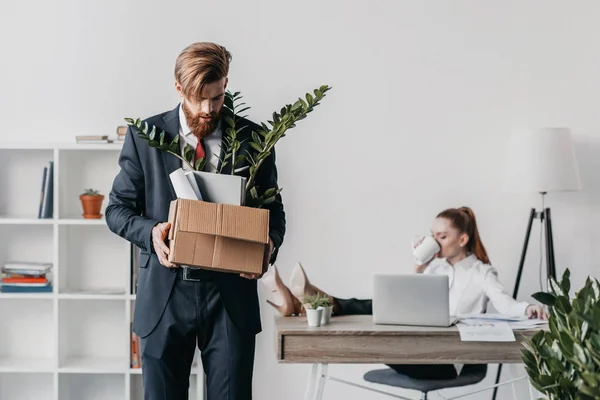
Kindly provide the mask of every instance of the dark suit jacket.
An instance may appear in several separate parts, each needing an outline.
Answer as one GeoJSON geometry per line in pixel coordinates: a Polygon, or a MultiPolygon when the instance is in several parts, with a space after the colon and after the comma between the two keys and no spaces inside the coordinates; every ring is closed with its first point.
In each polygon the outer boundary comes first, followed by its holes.
{"type": "MultiPolygon", "coordinates": [[[[134,314],[133,331],[142,338],[149,335],[156,326],[164,310],[176,277],[176,269],[162,266],[159,262],[152,244],[151,232],[156,223],[167,222],[170,202],[177,198],[168,175],[181,166],[181,161],[173,155],[151,147],[129,128],[119,159],[120,171],[114,180],[105,214],[109,229],[140,248],[138,287],[134,314]]],[[[237,274],[214,272],[224,305],[232,321],[242,332],[257,333],[262,329],[261,325],[256,281],[243,278],[237,274]]],[[[275,261],[285,233],[285,214],[280,195],[276,201],[265,207],[270,210],[270,236],[274,243],[275,250],[271,258],[271,264],[275,261]]],[[[156,126],[157,131],[164,130],[169,141],[179,133],[179,105],[171,111],[146,119],[149,127],[156,126]]],[[[256,184],[262,188],[277,187],[277,172],[274,152],[263,163],[256,177],[256,184]]],[[[259,130],[259,126],[248,120],[240,120],[236,127],[249,126],[237,135],[240,141],[250,137],[252,130],[259,130]]],[[[242,146],[240,154],[248,147],[247,140],[242,146]]],[[[230,166],[225,166],[224,173],[230,172],[230,166]]],[[[247,168],[244,173],[249,173],[247,168]]]]}

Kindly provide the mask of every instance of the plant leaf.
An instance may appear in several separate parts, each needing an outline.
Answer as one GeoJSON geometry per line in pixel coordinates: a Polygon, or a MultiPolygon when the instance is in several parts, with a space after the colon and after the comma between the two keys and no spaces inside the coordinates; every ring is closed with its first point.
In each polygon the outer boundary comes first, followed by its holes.
{"type": "Polygon", "coordinates": [[[229,116],[225,116],[225,118],[224,118],[228,125],[232,128],[236,127],[235,126],[235,123],[233,119],[229,116]]]}
{"type": "Polygon", "coordinates": [[[260,146],[260,145],[255,142],[251,142],[250,145],[252,148],[259,152],[259,153],[263,151],[263,150],[260,146]]]}
{"type": "Polygon", "coordinates": [[[259,197],[258,194],[256,187],[252,187],[250,190],[250,195],[251,193],[252,198],[257,199],[259,197]]]}
{"type": "Polygon", "coordinates": [[[552,294],[544,292],[539,292],[534,294],[533,293],[532,297],[541,303],[550,306],[554,306],[554,305],[556,301],[556,296],[552,294]]]}
{"type": "Polygon", "coordinates": [[[572,310],[572,308],[567,298],[563,296],[560,296],[556,298],[555,305],[553,305],[565,314],[570,314],[572,310]]]}
{"type": "Polygon", "coordinates": [[[570,290],[570,271],[567,267],[563,273],[563,274],[560,285],[565,295],[568,295],[570,290]]]}
{"type": "Polygon", "coordinates": [[[580,362],[584,364],[587,363],[587,357],[586,357],[584,349],[577,343],[574,343],[573,346],[574,354],[576,355],[580,362]]]}

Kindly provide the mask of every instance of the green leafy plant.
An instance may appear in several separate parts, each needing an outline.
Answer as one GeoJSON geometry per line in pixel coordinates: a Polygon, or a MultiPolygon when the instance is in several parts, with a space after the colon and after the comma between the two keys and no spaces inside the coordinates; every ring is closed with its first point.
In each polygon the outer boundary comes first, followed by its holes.
{"type": "Polygon", "coordinates": [[[305,305],[309,305],[311,309],[315,310],[319,307],[327,307],[331,306],[331,301],[330,297],[320,292],[313,295],[305,296],[302,302],[305,305]]]}
{"type": "Polygon", "coordinates": [[[181,155],[180,148],[180,140],[181,136],[178,133],[171,141],[165,140],[165,132],[161,130],[157,130],[155,126],[150,129],[147,123],[142,121],[139,119],[125,118],[127,125],[137,132],[138,136],[147,142],[150,147],[153,147],[171,154],[179,159],[188,165],[190,169],[198,171],[203,170],[206,163],[206,158],[201,158],[194,161],[195,149],[190,145],[186,143],[183,150],[183,156],[181,155]]]}
{"type": "Polygon", "coordinates": [[[98,190],[90,188],[84,190],[83,195],[90,196],[99,196],[100,194],[100,192],[98,190]]]}
{"type": "Polygon", "coordinates": [[[600,398],[600,286],[598,280],[589,276],[583,288],[577,292],[574,298],[569,299],[570,281],[570,270],[564,272],[560,283],[550,278],[550,292],[538,292],[532,297],[549,307],[549,330],[540,331],[524,344],[525,348],[522,353],[526,371],[534,387],[552,400],[591,400],[600,398]]]}
{"type": "MultiPolygon", "coordinates": [[[[228,126],[225,130],[223,140],[224,150],[217,173],[222,173],[225,165],[231,165],[231,174],[236,174],[237,168],[244,159],[249,165],[249,177],[246,183],[246,206],[260,208],[275,201],[276,197],[282,190],[281,188],[261,188],[256,185],[256,176],[265,159],[270,156],[277,142],[286,135],[287,130],[295,127],[297,122],[303,119],[317,107],[330,89],[328,85],[324,85],[305,95],[306,100],[300,98],[293,104],[287,104],[278,112],[272,113],[272,119],[259,125],[263,128],[251,133],[247,151],[240,155],[242,143],[238,138],[239,133],[248,128],[246,125],[238,127],[239,120],[247,116],[241,114],[251,108],[240,102],[242,97],[240,92],[226,92],[223,119],[228,126]]],[[[204,169],[206,162],[204,158],[194,161],[195,149],[187,143],[184,147],[183,155],[180,154],[180,135],[176,135],[172,141],[165,140],[165,132],[156,130],[154,126],[150,128],[147,123],[138,119],[124,118],[128,125],[143,139],[151,146],[167,152],[182,160],[192,169],[198,171],[204,169]]]]}

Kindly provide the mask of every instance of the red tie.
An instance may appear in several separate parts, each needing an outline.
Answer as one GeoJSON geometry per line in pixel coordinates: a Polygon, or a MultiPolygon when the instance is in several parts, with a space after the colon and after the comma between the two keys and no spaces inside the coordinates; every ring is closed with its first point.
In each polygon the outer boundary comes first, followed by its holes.
{"type": "Polygon", "coordinates": [[[199,141],[198,139],[198,143],[195,150],[195,161],[199,160],[200,158],[204,158],[205,156],[205,151],[203,141],[201,138],[199,141]]]}

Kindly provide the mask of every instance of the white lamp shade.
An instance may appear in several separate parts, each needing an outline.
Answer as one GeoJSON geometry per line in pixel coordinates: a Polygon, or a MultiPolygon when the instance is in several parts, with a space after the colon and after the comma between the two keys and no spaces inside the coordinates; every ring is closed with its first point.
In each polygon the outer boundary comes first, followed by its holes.
{"type": "Polygon", "coordinates": [[[556,128],[544,128],[536,130],[530,130],[524,129],[516,130],[511,133],[507,150],[506,171],[504,186],[504,190],[510,192],[540,192],[573,191],[581,190],[581,184],[578,167],[570,130],[566,128],[558,127],[556,128]]]}

